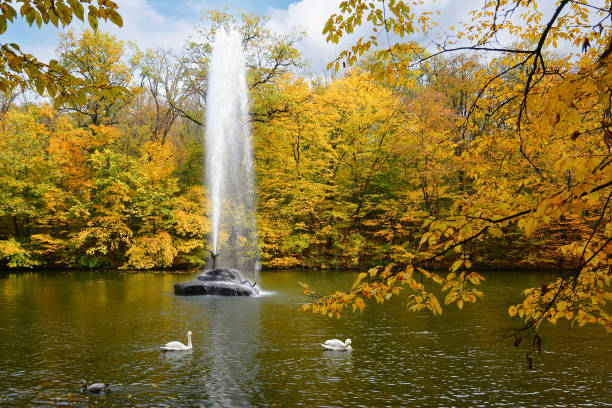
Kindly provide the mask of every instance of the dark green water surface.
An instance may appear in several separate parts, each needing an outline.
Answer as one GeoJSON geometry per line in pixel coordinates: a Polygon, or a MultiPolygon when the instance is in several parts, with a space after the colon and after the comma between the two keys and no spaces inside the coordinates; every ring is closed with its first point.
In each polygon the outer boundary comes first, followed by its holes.
{"type": "Polygon", "coordinates": [[[190,275],[129,273],[0,274],[0,407],[101,407],[234,407],[267,406],[290,407],[387,406],[476,407],[595,407],[612,406],[612,338],[599,328],[570,329],[568,324],[543,328],[544,351],[534,359],[534,370],[528,371],[524,351],[513,349],[511,340],[501,338],[501,332],[514,323],[505,312],[511,303],[519,301],[521,288],[542,284],[550,276],[531,273],[488,273],[484,284],[485,300],[477,305],[467,305],[462,312],[451,306],[440,316],[408,312],[400,301],[368,307],[362,315],[347,312],[341,320],[323,318],[296,310],[306,299],[296,281],[308,282],[312,289],[323,292],[349,288],[356,274],[350,272],[262,272],[258,281],[267,293],[257,298],[177,297],[172,294],[173,283],[192,279],[190,275]],[[81,395],[78,382],[82,379],[116,384],[110,395],[81,395]],[[159,346],[171,340],[186,342],[186,330],[193,331],[193,351],[177,353],[161,353],[159,346]],[[352,353],[323,351],[318,343],[328,338],[352,338],[352,353]]]}

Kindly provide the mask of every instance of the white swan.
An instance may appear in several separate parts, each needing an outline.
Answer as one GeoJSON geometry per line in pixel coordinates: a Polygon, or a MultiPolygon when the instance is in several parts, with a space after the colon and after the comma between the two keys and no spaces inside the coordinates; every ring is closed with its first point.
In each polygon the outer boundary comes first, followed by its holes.
{"type": "Polygon", "coordinates": [[[191,338],[192,332],[188,330],[187,334],[188,342],[187,346],[182,343],[177,341],[175,341],[167,343],[163,346],[160,346],[161,349],[168,351],[179,351],[190,350],[192,349],[192,345],[191,338]]]}
{"type": "Polygon", "coordinates": [[[347,338],[345,342],[337,339],[331,339],[333,340],[328,340],[321,344],[322,347],[328,350],[343,351],[351,351],[352,347],[350,345],[352,340],[348,339],[347,338]]]}

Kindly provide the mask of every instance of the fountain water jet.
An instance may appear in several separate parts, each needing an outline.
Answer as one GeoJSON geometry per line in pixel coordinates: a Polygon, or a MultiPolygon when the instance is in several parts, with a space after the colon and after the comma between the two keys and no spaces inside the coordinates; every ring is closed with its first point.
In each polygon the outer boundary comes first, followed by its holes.
{"type": "Polygon", "coordinates": [[[249,286],[237,291],[243,294],[251,294],[257,291],[253,284],[243,278],[242,274],[256,281],[260,267],[255,216],[255,195],[253,162],[248,111],[248,98],[246,76],[246,64],[240,35],[236,32],[219,30],[215,36],[209,68],[206,111],[206,128],[205,137],[206,157],[205,164],[207,185],[209,189],[212,251],[213,269],[199,276],[197,281],[190,283],[189,290],[179,284],[175,285],[175,293],[180,294],[229,294],[218,290],[208,290],[203,293],[196,293],[205,281],[208,286],[214,284],[212,278],[224,279],[224,289],[228,280],[235,281],[239,284],[249,286]],[[220,261],[226,268],[216,268],[216,257],[220,254],[220,261]]]}

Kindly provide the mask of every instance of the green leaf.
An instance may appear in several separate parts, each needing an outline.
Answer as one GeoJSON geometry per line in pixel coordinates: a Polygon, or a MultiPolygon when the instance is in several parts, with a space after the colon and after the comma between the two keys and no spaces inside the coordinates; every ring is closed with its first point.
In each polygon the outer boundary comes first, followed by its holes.
{"type": "Polygon", "coordinates": [[[72,20],[72,12],[70,8],[66,6],[62,3],[57,3],[56,8],[57,9],[59,13],[59,17],[62,22],[63,26],[70,24],[72,20]]]}
{"type": "Polygon", "coordinates": [[[28,23],[31,27],[35,19],[35,14],[37,14],[38,13],[34,10],[30,8],[30,11],[25,15],[26,21],[28,23]]]}
{"type": "Polygon", "coordinates": [[[58,25],[59,19],[56,13],[51,9],[48,10],[49,19],[54,26],[58,27],[58,25]]]}
{"type": "Polygon", "coordinates": [[[54,82],[49,82],[47,85],[47,90],[51,98],[55,97],[57,90],[54,82]]]}
{"type": "Polygon", "coordinates": [[[20,14],[21,16],[25,16],[29,13],[32,8],[29,4],[25,3],[20,9],[20,14]]]}
{"type": "Polygon", "coordinates": [[[87,92],[85,88],[80,88],[77,94],[77,100],[80,105],[84,105],[86,104],[86,100],[87,92]]]}
{"type": "Polygon", "coordinates": [[[95,16],[97,18],[101,17],[100,16],[99,12],[97,8],[91,5],[89,7],[88,5],[89,15],[95,16]]]}
{"type": "Polygon", "coordinates": [[[98,25],[98,20],[96,16],[95,16],[91,13],[89,13],[88,16],[88,21],[91,27],[94,31],[97,31],[98,25]]]}
{"type": "Polygon", "coordinates": [[[113,23],[119,27],[122,27],[123,25],[123,21],[121,15],[116,12],[117,11],[112,10],[109,14],[109,18],[113,23]]]}
{"type": "Polygon", "coordinates": [[[83,6],[79,1],[75,0],[68,0],[68,2],[74,13],[81,21],[84,21],[84,10],[83,6]]]}
{"type": "Polygon", "coordinates": [[[58,108],[62,106],[66,101],[66,97],[64,95],[60,94],[59,94],[53,99],[53,103],[56,108],[58,108]]]}
{"type": "Polygon", "coordinates": [[[35,81],[35,85],[37,92],[41,95],[43,95],[45,87],[44,81],[40,78],[36,78],[35,81]]]}

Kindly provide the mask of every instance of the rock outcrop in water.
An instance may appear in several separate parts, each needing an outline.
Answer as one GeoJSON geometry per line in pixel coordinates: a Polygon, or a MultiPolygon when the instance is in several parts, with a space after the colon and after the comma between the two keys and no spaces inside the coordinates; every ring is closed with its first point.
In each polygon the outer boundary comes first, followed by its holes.
{"type": "Polygon", "coordinates": [[[175,294],[187,296],[190,295],[210,295],[233,296],[257,296],[259,292],[254,282],[244,279],[238,270],[225,268],[216,268],[206,271],[198,276],[194,281],[174,284],[175,294]]]}

